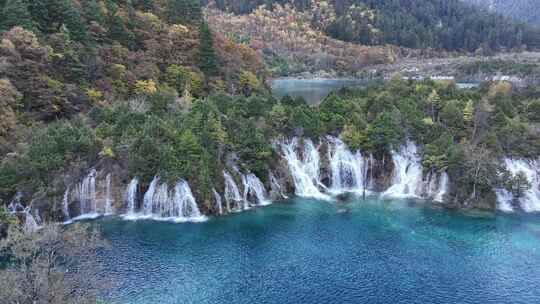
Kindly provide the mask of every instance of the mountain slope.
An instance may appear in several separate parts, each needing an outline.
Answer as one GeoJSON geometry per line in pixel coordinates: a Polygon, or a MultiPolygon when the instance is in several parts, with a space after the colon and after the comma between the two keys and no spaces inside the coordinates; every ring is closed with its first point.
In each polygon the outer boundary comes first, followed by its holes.
{"type": "Polygon", "coordinates": [[[490,10],[498,12],[504,15],[509,17],[536,25],[540,25],[540,14],[538,14],[538,9],[540,9],[540,2],[536,0],[463,0],[466,2],[486,8],[490,10]]]}
{"type": "Polygon", "coordinates": [[[0,1],[0,63],[0,77],[20,95],[21,111],[35,119],[47,121],[76,114],[106,100],[125,99],[147,89],[167,89],[178,96],[188,92],[196,97],[205,95],[209,90],[239,88],[238,80],[242,74],[262,76],[263,65],[259,56],[253,51],[235,43],[220,35],[212,37],[202,17],[201,6],[198,0],[144,1],[100,0],[42,0],[38,1],[16,0],[0,1]]]}
{"type": "Polygon", "coordinates": [[[388,43],[413,48],[431,48],[460,51],[493,50],[519,48],[525,45],[530,48],[535,48],[540,46],[539,32],[530,27],[481,9],[471,9],[468,5],[456,0],[420,0],[416,1],[400,0],[334,0],[337,19],[327,30],[330,35],[339,39],[373,45],[388,43]]]}
{"type": "Polygon", "coordinates": [[[315,8],[322,8],[332,11],[331,17],[320,30],[339,40],[366,45],[380,45],[391,44],[410,48],[421,49],[429,48],[453,51],[470,51],[485,50],[494,51],[523,48],[535,49],[540,47],[540,30],[504,17],[496,13],[479,8],[473,8],[469,5],[458,0],[339,0],[325,1],[313,0],[295,1],[289,0],[267,1],[221,0],[214,4],[222,10],[242,14],[253,11],[259,4],[264,4],[269,9],[278,6],[292,6],[301,11],[309,11],[315,8]]]}

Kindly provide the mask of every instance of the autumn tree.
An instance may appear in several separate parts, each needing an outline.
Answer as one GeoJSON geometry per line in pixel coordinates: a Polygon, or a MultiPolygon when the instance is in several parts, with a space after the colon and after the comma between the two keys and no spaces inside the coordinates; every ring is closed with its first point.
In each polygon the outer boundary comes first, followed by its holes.
{"type": "Polygon", "coordinates": [[[470,196],[471,200],[476,200],[478,197],[478,193],[482,193],[484,191],[493,187],[496,180],[498,180],[499,167],[495,160],[492,152],[483,146],[473,146],[469,144],[465,144],[462,148],[462,150],[465,162],[461,165],[465,168],[464,176],[459,177],[465,180],[467,184],[472,185],[472,192],[470,196]]]}
{"type": "Polygon", "coordinates": [[[258,89],[260,85],[260,83],[256,76],[256,75],[249,71],[242,71],[239,76],[239,84],[241,88],[243,94],[247,96],[251,95],[254,91],[258,89]]]}
{"type": "Polygon", "coordinates": [[[4,145],[9,139],[8,137],[10,132],[15,128],[17,121],[16,113],[17,109],[20,105],[20,103],[22,96],[11,83],[8,79],[0,79],[0,143],[0,147],[4,145]]]}
{"type": "Polygon", "coordinates": [[[0,285],[0,303],[9,303],[32,304],[40,303],[57,304],[73,304],[96,303],[98,294],[108,289],[112,285],[110,281],[99,276],[101,265],[98,258],[98,250],[107,245],[96,230],[91,230],[86,226],[76,224],[66,229],[58,225],[47,225],[36,232],[27,232],[19,225],[10,225],[6,238],[0,241],[0,251],[6,267],[0,270],[2,281],[0,285]]]}

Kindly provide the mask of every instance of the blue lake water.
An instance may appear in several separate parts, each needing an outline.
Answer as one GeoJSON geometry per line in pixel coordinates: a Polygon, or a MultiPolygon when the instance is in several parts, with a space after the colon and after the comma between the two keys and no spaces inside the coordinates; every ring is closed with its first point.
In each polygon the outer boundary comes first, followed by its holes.
{"type": "MultiPolygon", "coordinates": [[[[345,78],[325,79],[312,79],[278,78],[271,81],[270,85],[274,96],[281,98],[288,95],[294,98],[301,97],[305,99],[308,104],[318,104],[333,91],[346,87],[361,87],[380,82],[377,80],[350,79],[345,78]]],[[[470,89],[478,87],[480,83],[468,82],[457,82],[456,87],[463,89],[470,89]]]]}
{"type": "Polygon", "coordinates": [[[509,215],[469,214],[428,208],[409,201],[354,200],[340,205],[306,199],[296,199],[266,207],[219,218],[212,218],[204,223],[179,224],[150,221],[131,222],[118,219],[103,219],[96,222],[112,245],[103,255],[106,268],[104,275],[117,282],[117,286],[108,299],[118,303],[148,304],[197,303],[477,303],[540,303],[540,215],[509,215]]]}
{"type": "Polygon", "coordinates": [[[358,87],[367,85],[370,81],[358,79],[306,79],[284,78],[273,79],[271,83],[272,92],[278,99],[288,95],[294,98],[301,97],[305,99],[308,104],[319,104],[331,91],[338,90],[344,87],[358,87]]]}

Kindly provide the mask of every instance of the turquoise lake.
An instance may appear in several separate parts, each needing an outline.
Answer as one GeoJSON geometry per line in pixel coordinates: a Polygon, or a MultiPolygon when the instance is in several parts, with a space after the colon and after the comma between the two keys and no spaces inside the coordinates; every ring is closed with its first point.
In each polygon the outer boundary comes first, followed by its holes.
{"type": "Polygon", "coordinates": [[[295,199],[225,217],[211,218],[206,222],[178,224],[154,221],[128,221],[112,218],[95,221],[112,245],[102,256],[106,267],[103,275],[114,280],[118,286],[106,298],[116,303],[148,304],[153,303],[453,303],[540,303],[540,216],[519,214],[460,213],[431,208],[430,204],[405,200],[382,200],[374,198],[369,200],[353,199],[344,205],[307,199],[295,199]]]}

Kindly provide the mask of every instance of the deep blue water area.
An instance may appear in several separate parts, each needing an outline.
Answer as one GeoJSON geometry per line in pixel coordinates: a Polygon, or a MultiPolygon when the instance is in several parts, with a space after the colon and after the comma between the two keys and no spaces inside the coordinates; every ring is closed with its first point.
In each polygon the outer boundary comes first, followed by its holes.
{"type": "Polygon", "coordinates": [[[118,303],[148,304],[197,303],[393,303],[540,303],[540,215],[515,215],[453,212],[430,207],[407,200],[382,200],[373,198],[368,200],[354,199],[344,205],[307,199],[295,199],[242,213],[210,219],[206,222],[180,224],[152,221],[127,221],[116,218],[107,218],[95,221],[112,245],[102,255],[105,265],[104,275],[113,279],[117,286],[106,299],[118,303]]]}

